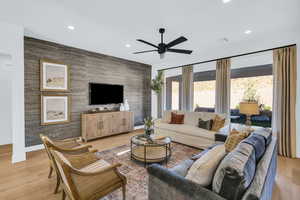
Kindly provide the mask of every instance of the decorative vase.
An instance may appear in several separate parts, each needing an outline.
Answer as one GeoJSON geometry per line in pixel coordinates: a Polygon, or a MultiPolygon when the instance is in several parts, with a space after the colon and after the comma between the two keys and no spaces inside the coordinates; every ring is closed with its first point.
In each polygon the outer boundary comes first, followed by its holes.
{"type": "Polygon", "coordinates": [[[129,104],[127,99],[125,99],[124,102],[124,109],[125,111],[129,111],[130,109],[129,104]]]}
{"type": "Polygon", "coordinates": [[[149,137],[153,134],[153,129],[152,128],[150,129],[145,129],[145,134],[148,138],[149,137]]]}
{"type": "Polygon", "coordinates": [[[150,129],[145,129],[145,133],[144,134],[147,140],[148,141],[146,142],[153,143],[153,141],[152,137],[151,137],[154,131],[152,128],[150,129]]]}
{"type": "Polygon", "coordinates": [[[125,110],[124,105],[122,102],[119,109],[120,111],[124,111],[125,110]]]}

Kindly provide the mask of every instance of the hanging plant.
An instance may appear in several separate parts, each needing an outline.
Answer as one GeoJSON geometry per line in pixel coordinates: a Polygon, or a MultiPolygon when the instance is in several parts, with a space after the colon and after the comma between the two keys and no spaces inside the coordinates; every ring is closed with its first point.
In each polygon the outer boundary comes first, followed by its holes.
{"type": "Polygon", "coordinates": [[[163,71],[158,71],[158,73],[156,77],[154,78],[156,79],[152,79],[151,84],[151,89],[157,93],[155,94],[159,94],[162,90],[163,84],[164,84],[163,77],[163,71]]]}

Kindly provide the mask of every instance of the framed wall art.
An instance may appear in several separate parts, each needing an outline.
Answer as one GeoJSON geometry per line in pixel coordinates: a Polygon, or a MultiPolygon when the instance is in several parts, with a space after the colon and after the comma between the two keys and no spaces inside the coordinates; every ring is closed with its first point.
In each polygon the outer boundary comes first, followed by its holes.
{"type": "Polygon", "coordinates": [[[47,59],[44,59],[40,60],[40,90],[43,91],[65,92],[69,91],[70,87],[70,79],[69,66],[60,62],[55,61],[47,59]]]}
{"type": "Polygon", "coordinates": [[[41,95],[41,125],[58,124],[71,122],[70,116],[71,110],[70,112],[71,104],[71,97],[68,95],[50,95],[46,94],[48,95],[41,95]]]}

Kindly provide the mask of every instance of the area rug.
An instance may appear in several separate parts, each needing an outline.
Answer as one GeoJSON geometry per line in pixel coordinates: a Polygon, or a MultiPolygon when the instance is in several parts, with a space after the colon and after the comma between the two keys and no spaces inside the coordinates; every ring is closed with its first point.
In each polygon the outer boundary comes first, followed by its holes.
{"type": "MultiPolygon", "coordinates": [[[[131,160],[130,155],[130,145],[124,145],[115,148],[97,153],[98,157],[103,159],[112,164],[118,162],[123,165],[119,168],[120,172],[124,174],[127,178],[126,199],[129,200],[148,200],[148,176],[147,169],[145,168],[143,163],[137,161],[131,160]]],[[[165,163],[161,163],[164,167],[170,168],[180,163],[180,162],[189,158],[194,154],[199,152],[201,150],[194,148],[190,147],[180,144],[176,143],[172,143],[172,155],[169,160],[167,166],[165,163]]],[[[101,199],[102,200],[122,200],[122,193],[120,189],[101,199]]]]}

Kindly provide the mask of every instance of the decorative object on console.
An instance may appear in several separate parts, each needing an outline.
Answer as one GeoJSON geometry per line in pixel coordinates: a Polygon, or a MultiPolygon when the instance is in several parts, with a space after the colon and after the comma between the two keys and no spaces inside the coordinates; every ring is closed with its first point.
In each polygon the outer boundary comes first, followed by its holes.
{"type": "Polygon", "coordinates": [[[212,119],[205,121],[200,118],[198,120],[198,127],[201,128],[208,130],[211,130],[212,129],[213,121],[212,119]]]}
{"type": "Polygon", "coordinates": [[[70,122],[70,113],[71,105],[70,107],[71,97],[68,95],[41,95],[41,125],[58,124],[70,122]]]}
{"type": "Polygon", "coordinates": [[[125,111],[125,108],[123,103],[121,103],[119,109],[121,111],[125,111]]]}
{"type": "Polygon", "coordinates": [[[177,114],[173,112],[171,114],[171,120],[170,124],[184,124],[184,114],[177,114]]]}
{"type": "Polygon", "coordinates": [[[224,118],[219,117],[219,115],[216,115],[213,121],[213,124],[211,130],[214,131],[219,131],[223,126],[224,128],[224,126],[226,119],[224,118]]]}
{"type": "Polygon", "coordinates": [[[240,112],[241,114],[245,114],[247,116],[246,125],[251,126],[251,115],[254,115],[259,114],[259,107],[257,102],[252,102],[248,101],[250,102],[240,102],[240,107],[239,105],[240,112]]]}
{"type": "Polygon", "coordinates": [[[127,99],[125,99],[124,102],[124,109],[125,111],[129,111],[130,109],[130,107],[127,99]]]}
{"type": "Polygon", "coordinates": [[[43,91],[51,91],[62,92],[69,91],[70,87],[69,66],[65,64],[60,62],[47,59],[41,59],[40,62],[40,90],[43,91]]]}

